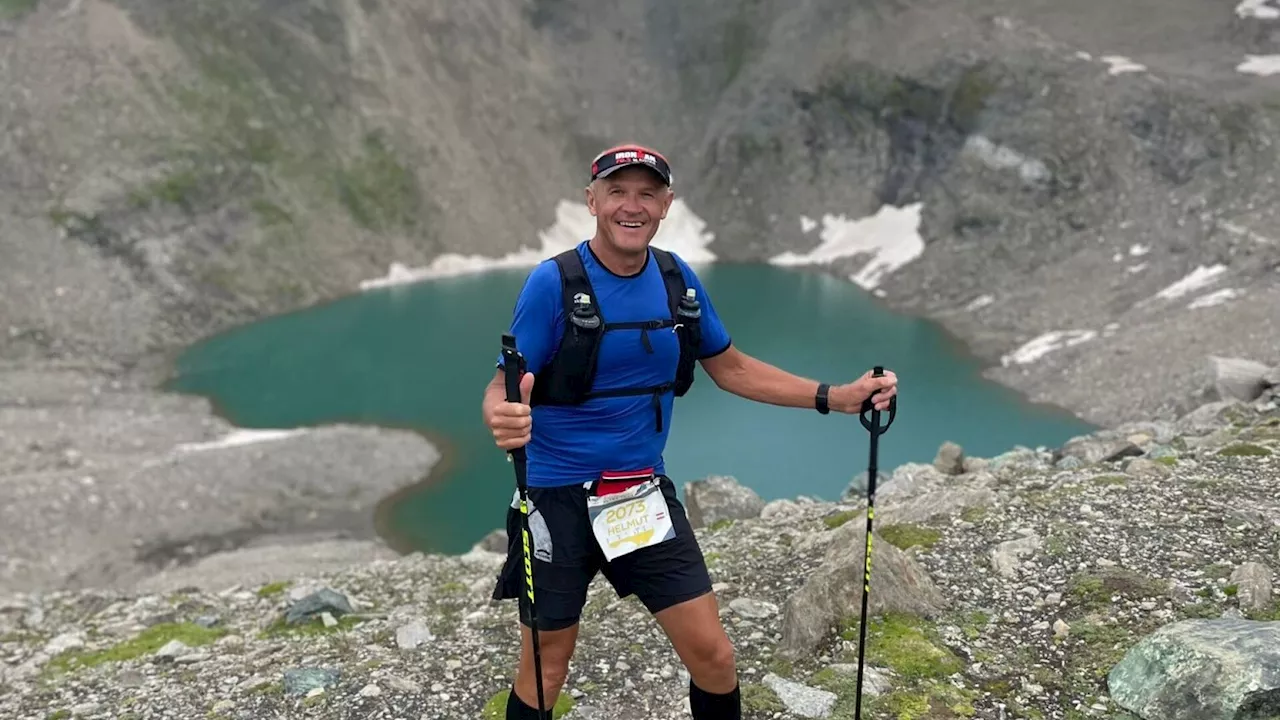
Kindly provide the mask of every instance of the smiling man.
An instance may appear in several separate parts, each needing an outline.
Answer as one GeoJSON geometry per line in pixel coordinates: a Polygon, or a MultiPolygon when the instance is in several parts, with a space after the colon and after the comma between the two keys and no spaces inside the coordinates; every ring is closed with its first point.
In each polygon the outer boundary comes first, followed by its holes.
{"type": "MultiPolygon", "coordinates": [[[[526,447],[529,521],[545,707],[553,706],[566,678],[589,585],[602,572],[620,597],[634,594],[655,617],[690,674],[689,702],[694,720],[741,720],[741,703],[733,648],[723,628],[703,556],[662,460],[675,398],[688,390],[697,361],[720,388],[751,400],[787,407],[857,413],[868,396],[883,410],[897,391],[893,372],[836,386],[799,377],[737,351],[695,272],[680,257],[650,245],[673,200],[671,165],[659,152],[641,146],[628,145],[607,149],[593,160],[585,199],[597,227],[593,237],[533,268],[518,298],[510,331],[527,363],[520,403],[507,402],[501,355],[498,372],[485,390],[482,412],[499,448],[526,447]]],[[[539,719],[527,603],[521,602],[522,650],[506,713],[507,720],[539,719]]],[[[508,556],[492,596],[497,600],[524,596],[524,562],[518,495],[507,510],[508,556]]]]}

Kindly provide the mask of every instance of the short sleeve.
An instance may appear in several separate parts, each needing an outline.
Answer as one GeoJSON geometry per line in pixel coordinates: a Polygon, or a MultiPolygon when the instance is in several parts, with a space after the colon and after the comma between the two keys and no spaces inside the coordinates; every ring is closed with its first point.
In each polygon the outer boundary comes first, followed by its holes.
{"type": "MultiPolygon", "coordinates": [[[[561,308],[561,286],[558,267],[554,261],[547,260],[540,263],[531,270],[516,300],[509,332],[515,337],[517,350],[525,357],[528,371],[537,374],[545,365],[553,353],[561,308]]],[[[503,358],[499,352],[498,368],[504,368],[503,358]]]]}
{"type": "Polygon", "coordinates": [[[731,337],[716,311],[711,297],[705,289],[696,273],[681,257],[675,256],[685,276],[687,284],[696,290],[702,314],[700,321],[702,337],[701,352],[698,359],[707,359],[725,352],[731,346],[731,337]]]}

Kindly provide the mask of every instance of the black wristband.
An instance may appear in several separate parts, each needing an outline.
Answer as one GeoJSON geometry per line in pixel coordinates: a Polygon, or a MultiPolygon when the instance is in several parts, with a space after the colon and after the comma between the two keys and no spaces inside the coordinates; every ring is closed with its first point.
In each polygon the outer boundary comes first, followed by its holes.
{"type": "Polygon", "coordinates": [[[828,383],[823,382],[819,384],[815,397],[815,407],[820,414],[828,414],[830,410],[828,403],[828,394],[830,387],[828,383]]]}

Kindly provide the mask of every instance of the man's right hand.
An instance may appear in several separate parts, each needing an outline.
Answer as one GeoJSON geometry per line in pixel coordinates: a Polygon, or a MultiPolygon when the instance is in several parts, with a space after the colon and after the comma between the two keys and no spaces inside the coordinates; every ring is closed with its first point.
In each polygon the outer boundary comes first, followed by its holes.
{"type": "Polygon", "coordinates": [[[492,405],[484,420],[492,432],[497,446],[504,450],[512,450],[526,445],[530,441],[532,424],[530,400],[534,379],[533,373],[525,373],[520,382],[521,401],[517,403],[502,401],[492,405]]]}

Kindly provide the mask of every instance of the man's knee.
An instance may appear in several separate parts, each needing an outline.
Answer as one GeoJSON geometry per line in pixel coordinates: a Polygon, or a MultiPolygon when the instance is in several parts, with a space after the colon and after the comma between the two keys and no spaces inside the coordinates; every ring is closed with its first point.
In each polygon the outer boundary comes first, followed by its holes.
{"type": "MultiPolygon", "coordinates": [[[[568,627],[556,630],[539,630],[539,656],[544,684],[559,689],[567,678],[569,664],[575,648],[578,631],[577,623],[568,627]]],[[[528,627],[521,625],[522,645],[521,664],[531,672],[534,668],[532,633],[528,627]]]]}

